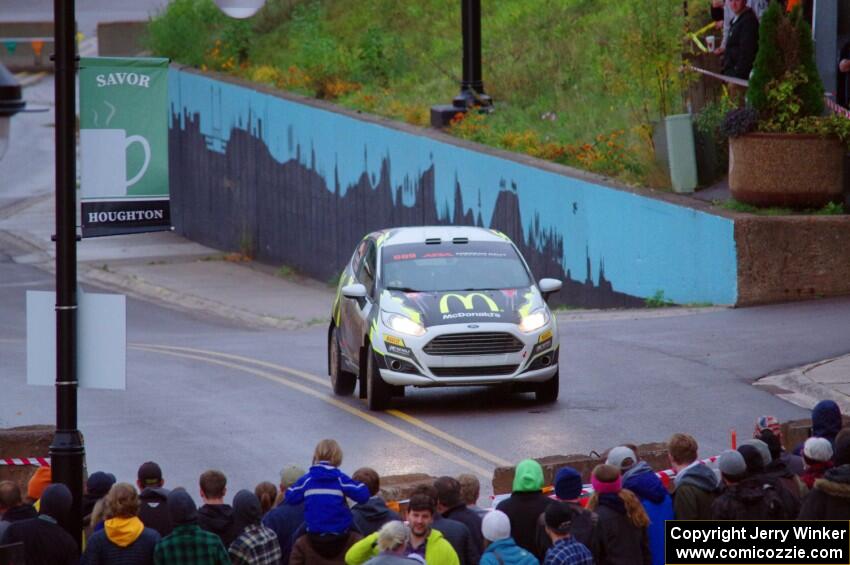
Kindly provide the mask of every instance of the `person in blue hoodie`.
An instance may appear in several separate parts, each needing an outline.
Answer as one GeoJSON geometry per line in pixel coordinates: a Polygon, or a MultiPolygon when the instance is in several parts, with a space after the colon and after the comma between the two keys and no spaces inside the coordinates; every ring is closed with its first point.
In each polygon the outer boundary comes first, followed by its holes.
{"type": "Polygon", "coordinates": [[[482,521],[481,528],[482,534],[487,543],[486,548],[480,559],[480,565],[538,565],[539,561],[533,554],[517,545],[511,535],[511,527],[510,520],[506,514],[498,510],[493,510],[486,513],[482,521]]]}
{"type": "Polygon", "coordinates": [[[353,522],[352,514],[346,502],[346,498],[350,498],[357,503],[366,503],[370,497],[369,489],[365,484],[354,481],[337,467],[342,463],[342,450],[334,439],[323,439],[317,445],[314,452],[313,463],[308,472],[287,489],[283,504],[292,505],[304,504],[304,515],[307,533],[314,536],[347,536],[353,522]]]}
{"type": "Polygon", "coordinates": [[[664,565],[665,561],[664,545],[665,541],[665,520],[674,520],[674,515],[672,498],[655,472],[645,461],[638,461],[637,457],[633,450],[628,447],[620,446],[611,450],[606,461],[607,464],[620,468],[623,480],[623,487],[633,492],[638,497],[648,516],[650,521],[647,532],[653,565],[664,565]]]}

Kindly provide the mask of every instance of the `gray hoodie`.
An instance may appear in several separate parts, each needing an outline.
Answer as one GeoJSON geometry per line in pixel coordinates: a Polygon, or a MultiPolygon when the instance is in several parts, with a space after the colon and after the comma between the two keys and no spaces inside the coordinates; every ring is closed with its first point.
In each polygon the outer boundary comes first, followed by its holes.
{"type": "Polygon", "coordinates": [[[719,493],[720,489],[719,479],[711,468],[701,462],[677,474],[675,478],[675,489],[673,497],[675,518],[682,520],[711,520],[711,506],[714,500],[719,493]]]}

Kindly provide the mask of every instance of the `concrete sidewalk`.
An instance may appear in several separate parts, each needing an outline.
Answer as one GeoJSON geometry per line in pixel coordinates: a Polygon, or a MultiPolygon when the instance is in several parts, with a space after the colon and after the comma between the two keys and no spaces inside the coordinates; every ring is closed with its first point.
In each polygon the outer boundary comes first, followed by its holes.
{"type": "Polygon", "coordinates": [[[805,408],[812,408],[819,400],[832,399],[839,405],[843,414],[850,414],[850,354],[840,357],[829,359],[762,378],[754,384],[764,388],[782,398],[805,408]]]}
{"type": "MultiPolygon", "coordinates": [[[[161,302],[173,307],[221,317],[257,328],[295,329],[325,323],[329,318],[335,290],[324,283],[296,275],[278,276],[276,269],[204,246],[181,237],[172,232],[155,233],[87,239],[78,243],[78,276],[80,280],[139,298],[161,302]]],[[[30,264],[54,272],[55,246],[52,241],[54,210],[54,199],[49,195],[32,198],[0,211],[0,247],[18,263],[30,264]]]]}

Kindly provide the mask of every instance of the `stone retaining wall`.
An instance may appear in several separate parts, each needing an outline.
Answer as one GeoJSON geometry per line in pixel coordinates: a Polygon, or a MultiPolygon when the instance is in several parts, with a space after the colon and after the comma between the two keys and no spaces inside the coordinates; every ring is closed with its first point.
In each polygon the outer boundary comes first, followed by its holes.
{"type": "Polygon", "coordinates": [[[735,237],[738,260],[738,306],[747,306],[766,303],[850,295],[850,216],[759,217],[739,215],[735,220],[735,237]]]}

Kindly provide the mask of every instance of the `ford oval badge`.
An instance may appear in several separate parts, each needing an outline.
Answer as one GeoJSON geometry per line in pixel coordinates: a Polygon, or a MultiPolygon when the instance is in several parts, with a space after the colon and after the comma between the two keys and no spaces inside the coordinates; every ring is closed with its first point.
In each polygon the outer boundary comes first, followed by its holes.
{"type": "Polygon", "coordinates": [[[475,324],[469,324],[467,327],[471,329],[474,329],[479,328],[479,325],[475,324]]]}

